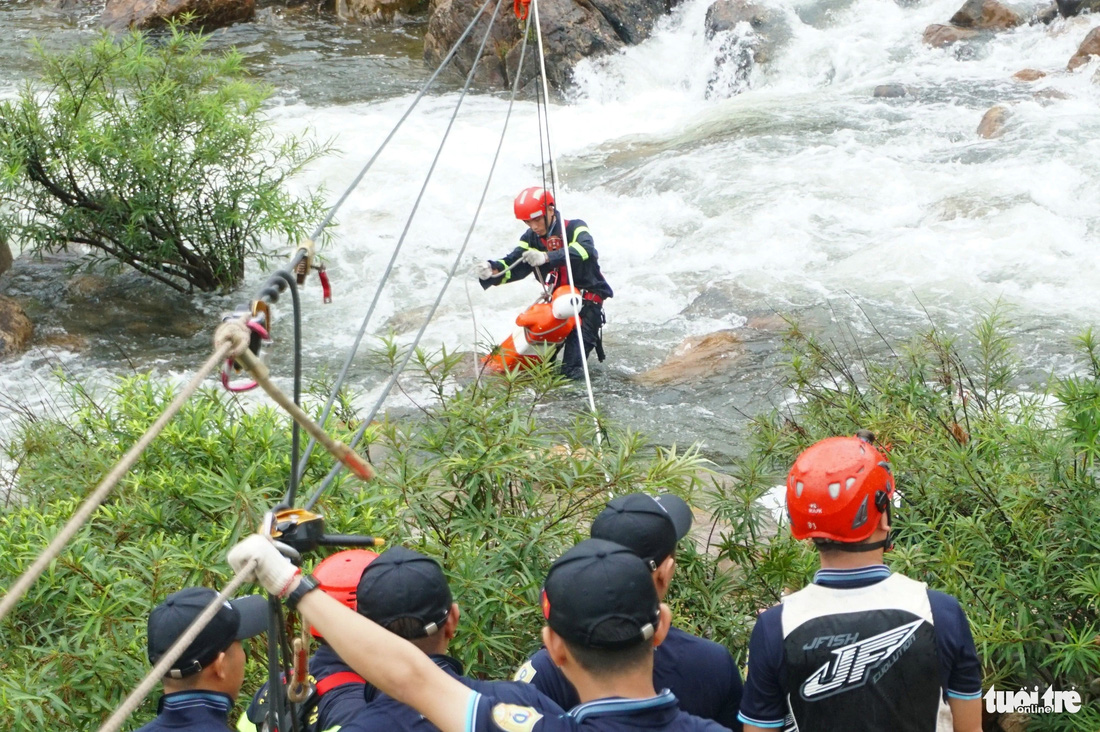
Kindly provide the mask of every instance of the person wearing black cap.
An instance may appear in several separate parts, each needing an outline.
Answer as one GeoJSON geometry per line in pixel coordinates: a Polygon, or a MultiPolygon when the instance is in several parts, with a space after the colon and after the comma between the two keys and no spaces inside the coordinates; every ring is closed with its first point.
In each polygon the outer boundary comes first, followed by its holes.
{"type": "MultiPolygon", "coordinates": [[[[730,652],[719,644],[671,626],[667,638],[654,650],[654,688],[672,690],[684,711],[716,722],[731,729],[740,729],[741,723],[737,718],[742,692],[740,671],[730,652]]],[[[639,493],[614,498],[592,523],[590,536],[622,544],[640,557],[650,570],[659,599],[663,600],[668,592],[675,568],[675,550],[677,543],[689,532],[692,522],[692,511],[679,496],[664,494],[655,497],[639,493]]],[[[547,649],[543,648],[534,654],[517,672],[514,679],[532,684],[564,708],[569,709],[579,703],[577,692],[553,662],[547,649]]]]}
{"type": "Polygon", "coordinates": [[[666,636],[671,612],[658,599],[648,568],[641,559],[621,545],[596,539],[585,540],[556,561],[548,574],[540,601],[545,619],[542,638],[552,657],[578,691],[583,703],[566,714],[540,693],[535,704],[518,704],[472,689],[436,665],[416,647],[322,593],[312,592],[316,585],[279,552],[270,538],[257,533],[236,545],[229,553],[229,562],[238,572],[251,565],[253,578],[271,591],[281,595],[323,634],[349,664],[382,692],[415,708],[443,732],[550,732],[582,730],[624,732],[641,728],[662,731],[720,732],[724,727],[680,711],[676,697],[666,690],[657,695],[653,686],[653,650],[666,636]]]}
{"type": "MultiPolygon", "coordinates": [[[[267,628],[267,602],[262,596],[253,595],[226,602],[176,661],[162,680],[165,693],[158,703],[158,716],[137,732],[160,732],[164,730],[203,732],[228,729],[228,715],[244,681],[245,655],[240,641],[263,633],[267,628]]],[[[156,664],[193,622],[218,595],[213,589],[192,587],[177,591],[155,608],[149,616],[147,646],[150,663],[156,664]]]]}
{"type": "MultiPolygon", "coordinates": [[[[363,572],[356,592],[358,613],[413,644],[424,653],[442,670],[465,685],[480,691],[489,691],[506,702],[521,705],[539,704],[541,696],[535,689],[521,683],[480,681],[464,677],[461,662],[445,654],[450,642],[455,636],[460,615],[459,606],[453,602],[450,588],[439,564],[427,556],[396,545],[383,553],[363,572]]],[[[368,685],[362,705],[350,723],[340,725],[340,732],[389,732],[393,730],[422,730],[426,732],[436,729],[418,711],[368,685]]]]}

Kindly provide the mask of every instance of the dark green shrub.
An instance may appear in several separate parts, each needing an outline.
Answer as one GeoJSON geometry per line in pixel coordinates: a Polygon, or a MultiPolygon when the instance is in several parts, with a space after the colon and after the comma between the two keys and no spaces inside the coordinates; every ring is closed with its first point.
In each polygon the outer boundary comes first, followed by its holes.
{"type": "Polygon", "coordinates": [[[238,53],[206,54],[203,37],[172,26],[153,40],[136,31],[117,38],[106,33],[89,46],[60,55],[35,46],[41,69],[41,80],[24,88],[17,99],[0,104],[0,233],[17,238],[26,250],[38,252],[66,249],[71,243],[87,246],[97,259],[126,264],[177,289],[227,290],[242,281],[246,259],[263,256],[260,235],[271,232],[295,241],[306,233],[304,226],[319,217],[323,202],[318,194],[300,200],[284,191],[285,181],[328,149],[298,138],[277,139],[260,111],[271,90],[247,79],[238,53]]]}

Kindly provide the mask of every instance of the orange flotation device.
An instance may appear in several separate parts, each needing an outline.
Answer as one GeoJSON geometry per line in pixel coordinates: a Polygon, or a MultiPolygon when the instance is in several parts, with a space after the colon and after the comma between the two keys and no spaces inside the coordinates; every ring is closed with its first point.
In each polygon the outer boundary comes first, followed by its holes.
{"type": "Polygon", "coordinates": [[[535,303],[517,317],[514,332],[482,360],[489,370],[501,372],[518,368],[526,368],[552,356],[557,348],[575,329],[575,317],[584,302],[578,289],[569,285],[562,285],[554,290],[549,300],[535,303]]]}

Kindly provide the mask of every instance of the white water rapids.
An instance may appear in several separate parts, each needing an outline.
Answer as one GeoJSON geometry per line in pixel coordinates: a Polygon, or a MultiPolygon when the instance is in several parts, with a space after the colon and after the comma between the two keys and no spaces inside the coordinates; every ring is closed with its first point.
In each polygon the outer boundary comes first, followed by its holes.
{"type": "MultiPolygon", "coordinates": [[[[920,41],[924,27],[950,19],[961,0],[934,0],[906,8],[888,0],[779,2],[793,31],[774,59],[751,73],[751,88],[724,100],[706,98],[718,45],[702,32],[708,0],[686,0],[646,42],[619,55],[582,62],[570,101],[552,107],[550,120],[563,183],[558,199],[565,217],[587,220],[615,297],[607,303],[606,363],[593,365],[595,401],[613,417],[649,432],[660,443],[698,441],[717,459],[734,453],[743,416],[783,402],[775,390],[780,330],[772,324],[762,336],[745,325],[768,314],[798,314],[826,334],[839,333],[875,352],[879,330],[895,338],[927,323],[926,310],[940,325],[964,330],[999,300],[1021,326],[1025,359],[1039,372],[1066,368],[1073,336],[1100,319],[1096,246],[1100,225],[1100,86],[1091,82],[1097,63],[1067,74],[1065,65],[1097,18],[1084,17],[1016,28],[966,50],[929,48],[920,41]],[[649,388],[630,378],[660,363],[684,337],[732,328],[746,340],[747,356],[702,383],[649,388]],[[994,104],[1011,105],[1005,136],[987,141],[975,133],[983,113],[994,104]],[[872,97],[875,85],[903,84],[912,94],[895,100],[872,97]],[[1025,67],[1050,73],[1031,85],[1010,78],[1025,67]]],[[[270,16],[220,33],[217,43],[241,45],[255,72],[279,87],[270,115],[279,130],[333,138],[342,154],[313,167],[296,186],[325,186],[335,201],[409,105],[415,85],[431,71],[388,45],[374,49],[384,31],[270,16]]],[[[336,290],[334,304],[321,307],[315,285],[305,292],[306,366],[337,371],[403,226],[457,100],[452,89],[426,98],[340,212],[334,239],[324,252],[336,290]]],[[[467,96],[369,332],[380,335],[391,316],[420,312],[433,301],[472,219],[503,124],[508,99],[483,92],[467,96]]],[[[511,216],[511,199],[522,187],[541,183],[535,106],[528,100],[516,106],[500,163],[462,265],[423,344],[467,351],[475,344],[467,287],[482,343],[501,340],[539,290],[531,280],[483,292],[467,272],[476,260],[505,255],[523,229],[511,216]]],[[[96,376],[129,369],[125,361],[38,350],[2,365],[0,391],[11,399],[41,405],[52,359],[63,358],[68,370],[96,376]]],[[[137,363],[179,377],[207,348],[209,333],[186,345],[186,358],[163,341],[137,363]]],[[[353,385],[373,394],[383,383],[377,371],[357,367],[353,385]]],[[[255,270],[243,294],[225,302],[247,299],[262,278],[255,270]]],[[[212,327],[224,302],[204,301],[212,327]]],[[[288,319],[276,349],[290,351],[288,319]]],[[[13,64],[4,81],[24,73],[9,55],[0,60],[13,64]]],[[[272,362],[288,374],[289,353],[281,353],[272,362]]]]}

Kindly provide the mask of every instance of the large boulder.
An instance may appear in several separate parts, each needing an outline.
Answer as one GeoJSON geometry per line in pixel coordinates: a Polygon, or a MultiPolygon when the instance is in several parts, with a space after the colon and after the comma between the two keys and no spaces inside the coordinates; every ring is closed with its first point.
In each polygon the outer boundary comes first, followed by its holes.
{"type": "Polygon", "coordinates": [[[412,13],[426,6],[425,0],[335,0],[335,7],[337,15],[346,20],[355,20],[367,22],[387,22],[393,19],[395,15],[412,13]]]}
{"type": "Polygon", "coordinates": [[[705,21],[705,32],[708,39],[721,38],[721,46],[715,60],[715,68],[708,81],[707,96],[731,96],[747,88],[750,74],[754,65],[771,62],[781,45],[791,37],[791,30],[785,15],[773,5],[766,4],[761,0],[717,0],[708,9],[705,21]]]}
{"type": "Polygon", "coordinates": [[[178,19],[186,12],[194,15],[193,25],[210,29],[252,19],[255,12],[255,0],[107,0],[106,6],[100,18],[101,25],[112,30],[123,30],[127,28],[141,29],[162,26],[169,21],[178,19]]]}
{"type": "Polygon", "coordinates": [[[4,296],[0,296],[0,357],[13,355],[26,350],[33,334],[33,326],[22,307],[14,299],[4,296]]]}
{"type": "MultiPolygon", "coordinates": [[[[548,82],[555,89],[563,89],[569,84],[574,66],[582,59],[617,51],[626,45],[638,43],[648,37],[655,22],[669,7],[667,0],[543,0],[539,6],[548,82]]],[[[475,79],[494,86],[509,86],[513,83],[521,46],[522,23],[512,15],[510,5],[503,18],[499,16],[484,50],[475,79]]],[[[431,64],[439,64],[481,7],[482,3],[469,0],[430,0],[429,21],[424,43],[424,57],[431,64]]],[[[491,13],[491,7],[478,21],[470,37],[466,39],[456,54],[453,67],[465,75],[472,68],[491,13]]],[[[537,73],[538,63],[534,44],[529,42],[520,85],[526,85],[537,73]]]]}
{"type": "Polygon", "coordinates": [[[651,386],[696,383],[705,378],[724,371],[740,361],[745,355],[744,345],[741,339],[735,332],[726,330],[699,336],[692,336],[681,342],[661,364],[634,377],[639,382],[651,386]]]}
{"type": "Polygon", "coordinates": [[[980,122],[976,133],[983,138],[988,139],[995,139],[1001,137],[1005,132],[1005,126],[1010,114],[1008,108],[1000,105],[989,108],[983,116],[980,122]]]}
{"type": "Polygon", "coordinates": [[[1003,30],[1021,25],[1024,21],[1023,15],[994,0],[967,0],[963,6],[953,15],[949,22],[954,26],[964,28],[980,30],[1003,30]]]}
{"type": "Polygon", "coordinates": [[[1090,31],[1086,36],[1074,55],[1068,62],[1067,67],[1071,71],[1087,63],[1092,55],[1100,55],[1100,25],[1090,31]]]}

